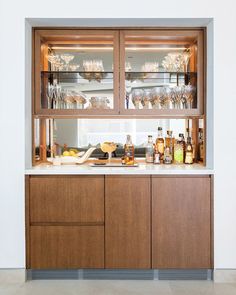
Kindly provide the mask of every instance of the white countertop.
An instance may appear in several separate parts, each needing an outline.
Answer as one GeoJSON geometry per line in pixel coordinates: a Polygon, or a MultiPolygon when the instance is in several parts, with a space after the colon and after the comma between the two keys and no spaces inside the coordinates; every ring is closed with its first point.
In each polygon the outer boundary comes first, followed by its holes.
{"type": "Polygon", "coordinates": [[[199,164],[187,165],[161,165],[145,164],[141,164],[137,167],[92,167],[83,163],[82,165],[63,165],[59,166],[47,165],[39,165],[25,170],[25,175],[76,175],[115,175],[119,174],[124,175],[160,175],[191,175],[212,174],[214,173],[213,169],[210,169],[199,164]]]}

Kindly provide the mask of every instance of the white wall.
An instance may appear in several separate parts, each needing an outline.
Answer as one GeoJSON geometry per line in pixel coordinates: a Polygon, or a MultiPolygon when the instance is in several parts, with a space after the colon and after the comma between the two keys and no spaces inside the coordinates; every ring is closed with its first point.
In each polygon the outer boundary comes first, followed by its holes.
{"type": "MultiPolygon", "coordinates": [[[[0,5],[1,44],[0,49],[0,141],[1,145],[0,160],[0,268],[16,268],[25,266],[24,237],[24,180],[25,121],[25,92],[24,88],[25,82],[24,76],[25,62],[25,18],[130,18],[157,18],[146,22],[159,22],[158,18],[214,18],[214,77],[215,81],[214,92],[214,128],[215,132],[214,141],[215,193],[215,268],[236,268],[236,189],[235,172],[236,162],[234,152],[236,141],[234,117],[236,105],[236,91],[234,74],[236,63],[236,37],[235,33],[236,23],[234,0],[226,0],[222,2],[211,0],[207,1],[171,0],[167,1],[147,0],[143,3],[137,0],[115,1],[104,0],[96,1],[70,1],[52,0],[30,1],[25,0],[19,1],[1,0],[0,5]]],[[[164,24],[170,20],[163,20],[164,24]]],[[[118,21],[122,24],[122,20],[118,21]]]]}

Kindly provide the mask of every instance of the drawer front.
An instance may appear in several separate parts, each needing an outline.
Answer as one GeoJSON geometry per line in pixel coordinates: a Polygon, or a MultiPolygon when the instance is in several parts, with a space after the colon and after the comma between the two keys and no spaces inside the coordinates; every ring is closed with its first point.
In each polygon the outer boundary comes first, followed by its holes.
{"type": "Polygon", "coordinates": [[[42,176],[30,177],[30,222],[104,222],[104,176],[57,176],[49,177],[42,176]]]}
{"type": "Polygon", "coordinates": [[[30,268],[35,269],[66,269],[89,268],[104,268],[104,226],[32,226],[30,231],[31,241],[30,268]]]}

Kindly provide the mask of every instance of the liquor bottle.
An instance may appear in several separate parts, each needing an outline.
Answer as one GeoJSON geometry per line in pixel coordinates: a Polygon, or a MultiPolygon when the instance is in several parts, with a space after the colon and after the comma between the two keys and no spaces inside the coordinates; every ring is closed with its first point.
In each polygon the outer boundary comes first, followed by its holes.
{"type": "Polygon", "coordinates": [[[198,159],[199,161],[203,161],[204,159],[204,148],[203,133],[203,128],[199,128],[199,137],[198,152],[198,159]]]}
{"type": "Polygon", "coordinates": [[[169,130],[167,130],[167,135],[165,139],[165,145],[169,147],[171,146],[172,143],[172,148],[174,147],[175,139],[173,136],[173,131],[169,130]]]}
{"type": "Polygon", "coordinates": [[[145,152],[146,160],[147,163],[153,163],[154,159],[154,147],[153,142],[152,135],[148,135],[148,142],[146,146],[145,152]]]}
{"type": "Polygon", "coordinates": [[[191,137],[188,137],[187,140],[186,150],[185,159],[185,164],[193,164],[193,148],[191,142],[191,137]]]}
{"type": "Polygon", "coordinates": [[[165,138],[165,142],[164,159],[164,164],[171,164],[173,159],[173,144],[172,131],[168,130],[167,133],[167,137],[165,138]]]}
{"type": "Polygon", "coordinates": [[[155,144],[154,155],[154,164],[161,164],[161,155],[159,151],[158,152],[157,147],[155,144]]]}
{"type": "Polygon", "coordinates": [[[183,141],[181,136],[180,135],[174,146],[174,163],[177,164],[183,164],[184,162],[184,150],[183,141]]]}
{"type": "Polygon", "coordinates": [[[158,136],[156,140],[156,149],[159,154],[160,152],[160,160],[163,161],[164,149],[164,138],[162,136],[162,127],[158,127],[158,136]]]}
{"type": "Polygon", "coordinates": [[[132,143],[131,135],[127,135],[126,143],[124,147],[124,156],[125,164],[128,165],[134,165],[134,145],[132,143]]]}
{"type": "Polygon", "coordinates": [[[181,140],[183,147],[184,154],[184,158],[185,160],[185,156],[186,144],[185,140],[184,135],[183,133],[180,133],[179,136],[181,139],[181,140]]]}

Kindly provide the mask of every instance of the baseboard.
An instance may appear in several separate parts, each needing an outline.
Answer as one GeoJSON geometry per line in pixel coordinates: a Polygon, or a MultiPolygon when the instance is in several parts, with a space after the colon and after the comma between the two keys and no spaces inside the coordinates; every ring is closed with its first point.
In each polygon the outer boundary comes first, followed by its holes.
{"type": "Polygon", "coordinates": [[[214,282],[219,283],[236,283],[236,269],[215,269],[214,272],[214,282]]]}
{"type": "Polygon", "coordinates": [[[26,281],[26,270],[24,269],[0,269],[0,284],[4,284],[4,283],[8,284],[23,283],[26,281]]]}
{"type": "Polygon", "coordinates": [[[164,270],[152,269],[141,270],[133,269],[85,269],[63,270],[31,270],[27,270],[27,280],[50,280],[54,279],[59,280],[67,280],[65,279],[74,280],[212,280],[212,269],[190,269],[186,270],[176,269],[169,269],[164,270]]]}

